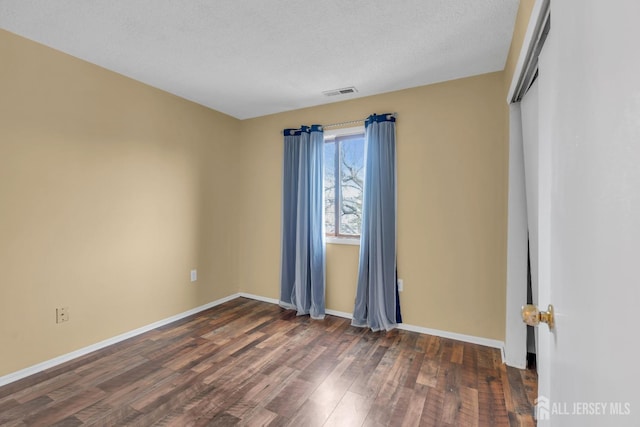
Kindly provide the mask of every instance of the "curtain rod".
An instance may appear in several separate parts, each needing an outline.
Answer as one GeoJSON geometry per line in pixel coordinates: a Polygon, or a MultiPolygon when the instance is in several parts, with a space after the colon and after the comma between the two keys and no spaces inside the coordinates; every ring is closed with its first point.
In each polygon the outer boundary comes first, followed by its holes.
{"type": "Polygon", "coordinates": [[[336,123],[325,125],[323,125],[323,128],[340,127],[346,125],[359,123],[363,123],[366,119],[356,119],[358,120],[354,120],[336,123]]]}
{"type": "MultiPolygon", "coordinates": [[[[321,125],[323,129],[328,128],[339,127],[351,124],[361,123],[365,122],[368,118],[369,117],[361,119],[360,119],[342,122],[325,125],[321,125]]],[[[399,113],[395,112],[387,115],[393,116],[391,117],[397,118],[399,113]]]]}
{"type": "MultiPolygon", "coordinates": [[[[361,123],[366,121],[368,117],[361,119],[348,121],[336,123],[326,125],[322,125],[323,128],[338,127],[350,124],[361,123]]],[[[395,118],[399,115],[395,112],[393,113],[389,114],[395,118]]]]}

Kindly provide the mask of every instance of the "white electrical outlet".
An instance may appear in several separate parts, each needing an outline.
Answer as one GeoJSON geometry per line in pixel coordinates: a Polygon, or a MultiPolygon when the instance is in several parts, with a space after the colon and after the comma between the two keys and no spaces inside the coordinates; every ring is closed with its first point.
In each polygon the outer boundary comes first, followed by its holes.
{"type": "Polygon", "coordinates": [[[403,279],[398,279],[397,282],[398,287],[398,291],[401,292],[403,291],[403,279]]]}
{"type": "Polygon", "coordinates": [[[197,269],[192,269],[190,273],[190,278],[191,282],[195,282],[197,279],[197,269]]]}

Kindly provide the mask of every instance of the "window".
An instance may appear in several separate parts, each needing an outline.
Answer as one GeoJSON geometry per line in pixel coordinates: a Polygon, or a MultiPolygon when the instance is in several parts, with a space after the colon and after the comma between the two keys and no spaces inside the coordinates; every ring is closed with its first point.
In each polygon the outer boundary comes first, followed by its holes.
{"type": "Polygon", "coordinates": [[[324,159],[325,232],[328,237],[349,238],[356,238],[360,236],[361,229],[364,173],[364,129],[360,127],[341,130],[325,134],[324,159]]]}

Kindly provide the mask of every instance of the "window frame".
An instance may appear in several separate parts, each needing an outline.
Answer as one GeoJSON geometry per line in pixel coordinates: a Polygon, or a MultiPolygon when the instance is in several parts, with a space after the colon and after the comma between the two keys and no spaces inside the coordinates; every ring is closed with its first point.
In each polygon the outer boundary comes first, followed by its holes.
{"type": "Polygon", "coordinates": [[[341,234],[339,224],[340,209],[342,205],[341,176],[339,141],[350,137],[359,136],[365,137],[365,129],[364,125],[354,127],[334,129],[324,132],[323,143],[327,143],[332,142],[336,143],[334,153],[334,174],[336,174],[335,195],[336,202],[335,204],[334,221],[335,233],[328,233],[325,227],[324,234],[327,243],[359,245],[360,243],[361,234],[355,235],[345,234],[341,234]]]}

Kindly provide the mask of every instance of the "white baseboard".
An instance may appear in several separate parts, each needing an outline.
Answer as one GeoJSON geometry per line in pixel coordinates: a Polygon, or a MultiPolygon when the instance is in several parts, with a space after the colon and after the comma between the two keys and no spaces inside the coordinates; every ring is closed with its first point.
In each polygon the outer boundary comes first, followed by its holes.
{"type": "MultiPolygon", "coordinates": [[[[281,305],[279,299],[270,298],[248,293],[239,293],[238,296],[247,298],[259,301],[270,303],[278,305],[281,305]]],[[[352,315],[349,313],[333,310],[328,309],[324,311],[326,314],[344,318],[352,319],[352,315]]]]}
{"type": "Polygon", "coordinates": [[[234,294],[201,306],[136,329],[96,343],[69,353],[54,358],[0,377],[0,386],[2,386],[61,364],[92,352],[117,343],[149,331],[176,321],[232,300],[240,296],[239,294],[234,294]]]}
{"type": "Polygon", "coordinates": [[[348,319],[352,319],[353,318],[352,313],[349,313],[335,310],[327,309],[325,310],[326,314],[327,314],[331,315],[348,319]]]}
{"type": "MultiPolygon", "coordinates": [[[[273,304],[279,304],[279,300],[247,293],[236,293],[209,303],[170,317],[119,335],[57,357],[0,377],[0,386],[8,384],[95,351],[176,321],[240,297],[243,297],[273,304]]],[[[503,363],[505,359],[504,350],[504,342],[501,341],[444,331],[404,324],[399,324],[398,329],[432,335],[485,346],[500,349],[503,363]]],[[[349,319],[353,318],[350,313],[327,309],[326,314],[349,319]]]]}
{"type": "Polygon", "coordinates": [[[242,293],[242,292],[237,294],[238,297],[243,297],[251,299],[260,301],[274,304],[278,305],[279,304],[279,300],[277,299],[265,297],[253,294],[247,293],[242,293]]]}
{"type": "Polygon", "coordinates": [[[417,326],[405,324],[402,324],[398,325],[398,329],[421,333],[455,340],[484,346],[499,349],[501,352],[501,357],[503,358],[504,341],[496,340],[446,331],[433,329],[417,326]]]}
{"type": "MultiPolygon", "coordinates": [[[[484,346],[499,349],[501,354],[502,361],[504,362],[505,358],[504,351],[504,343],[503,341],[468,335],[445,331],[416,326],[402,323],[398,325],[398,329],[441,337],[484,346]]],[[[275,304],[279,303],[278,299],[269,298],[247,293],[240,293],[239,296],[275,304]]],[[[345,312],[328,309],[325,310],[326,314],[349,319],[352,319],[352,314],[345,312]]]]}
{"type": "Polygon", "coordinates": [[[519,369],[527,369],[526,363],[526,359],[523,363],[521,360],[515,361],[509,359],[503,354],[503,363],[504,363],[508,366],[519,369]]]}

